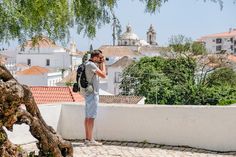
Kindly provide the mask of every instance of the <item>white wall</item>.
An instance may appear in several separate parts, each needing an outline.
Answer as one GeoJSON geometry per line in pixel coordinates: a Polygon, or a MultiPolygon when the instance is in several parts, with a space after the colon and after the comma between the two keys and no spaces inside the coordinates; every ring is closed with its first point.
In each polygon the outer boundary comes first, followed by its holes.
{"type": "Polygon", "coordinates": [[[71,64],[71,57],[68,52],[60,50],[60,52],[57,52],[57,49],[40,49],[40,51],[37,50],[39,49],[33,49],[35,50],[20,52],[19,51],[16,57],[16,61],[17,65],[19,63],[27,64],[27,59],[31,59],[31,66],[52,67],[55,68],[70,68],[71,64]],[[46,60],[49,59],[50,59],[50,66],[46,66],[46,60]]]}
{"type": "Polygon", "coordinates": [[[43,73],[45,74],[37,75],[16,75],[16,78],[19,83],[24,84],[30,86],[46,86],[48,85],[47,78],[47,73],[43,73]]]}
{"type": "Polygon", "coordinates": [[[56,83],[60,82],[62,79],[62,72],[61,71],[59,72],[48,73],[47,76],[48,76],[47,79],[47,86],[56,86],[56,83]]]}
{"type": "MultiPolygon", "coordinates": [[[[236,151],[236,106],[226,107],[191,106],[175,106],[131,105],[122,104],[120,105],[110,105],[106,104],[99,107],[95,130],[94,134],[96,139],[131,141],[135,141],[140,142],[144,141],[161,144],[172,145],[186,145],[192,147],[221,151],[236,151]]],[[[80,105],[76,105],[62,105],[62,113],[59,122],[58,130],[64,138],[71,139],[82,139],[85,137],[83,124],[84,118],[84,106],[80,105]]]]}
{"type": "Polygon", "coordinates": [[[234,41],[235,39],[236,41],[236,37],[233,37],[233,42],[233,43],[231,43],[230,38],[232,38],[232,37],[225,37],[220,39],[222,39],[222,43],[218,44],[216,44],[216,39],[218,38],[207,37],[209,38],[205,38],[203,39],[206,44],[206,49],[207,49],[209,53],[216,53],[216,46],[220,45],[222,46],[222,50],[226,50],[226,51],[231,53],[235,53],[234,50],[235,47],[236,49],[236,45],[234,45],[234,41]],[[231,47],[229,46],[233,45],[233,50],[231,50],[231,47]],[[214,39],[214,43],[213,41],[214,39]]]}
{"type": "MultiPolygon", "coordinates": [[[[98,116],[95,123],[94,134],[96,139],[114,140],[143,142],[144,141],[160,144],[173,145],[183,145],[198,148],[221,151],[236,151],[236,106],[219,107],[217,106],[163,106],[146,105],[108,104],[101,104],[98,109],[98,116]]],[[[43,117],[47,124],[51,125],[55,129],[61,134],[63,138],[70,139],[84,139],[84,105],[80,105],[75,103],[62,103],[63,105],[58,104],[50,105],[40,105],[39,108],[43,117]]],[[[23,125],[20,126],[16,125],[13,133],[8,132],[9,138],[13,143],[21,144],[31,142],[35,140],[30,134],[27,127],[23,125]]]]}
{"type": "Polygon", "coordinates": [[[113,67],[109,66],[108,69],[107,84],[107,90],[110,94],[111,93],[115,95],[119,94],[121,90],[119,88],[120,83],[116,82],[115,81],[115,74],[116,72],[120,72],[122,75],[123,68],[119,67],[113,67]]]}
{"type": "Polygon", "coordinates": [[[47,73],[36,75],[16,75],[16,79],[22,84],[28,85],[31,86],[56,86],[56,83],[61,81],[62,79],[62,73],[60,72],[50,72],[52,73],[47,73]]]}
{"type": "MultiPolygon", "coordinates": [[[[33,142],[37,140],[31,135],[29,131],[29,127],[27,125],[23,124],[24,125],[14,125],[13,132],[11,132],[7,131],[8,136],[10,141],[16,144],[23,144],[33,142]]],[[[52,126],[55,130],[57,130],[58,124],[59,119],[61,110],[61,105],[59,104],[55,104],[53,105],[40,105],[39,108],[42,116],[48,125],[52,126]]]]}

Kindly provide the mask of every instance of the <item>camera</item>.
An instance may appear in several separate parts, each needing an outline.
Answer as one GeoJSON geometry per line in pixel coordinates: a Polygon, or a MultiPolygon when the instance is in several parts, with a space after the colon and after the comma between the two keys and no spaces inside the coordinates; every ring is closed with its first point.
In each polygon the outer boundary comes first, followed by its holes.
{"type": "MultiPolygon", "coordinates": [[[[96,52],[102,54],[102,51],[100,50],[94,50],[90,51],[87,51],[83,57],[82,60],[83,62],[88,61],[91,57],[91,53],[96,52]]],[[[109,58],[102,56],[101,58],[100,56],[100,61],[98,62],[99,64],[105,61],[109,61],[109,58]]]]}
{"type": "Polygon", "coordinates": [[[101,58],[100,56],[100,61],[97,63],[101,63],[105,61],[109,61],[109,58],[102,56],[101,58]]]}

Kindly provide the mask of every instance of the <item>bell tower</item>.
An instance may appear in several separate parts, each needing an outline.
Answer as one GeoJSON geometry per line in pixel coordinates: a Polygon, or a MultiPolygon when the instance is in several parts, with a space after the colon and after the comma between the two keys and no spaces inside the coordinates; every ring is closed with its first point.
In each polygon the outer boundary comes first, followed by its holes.
{"type": "Polygon", "coordinates": [[[154,29],[152,24],[151,24],[147,32],[147,42],[151,45],[158,45],[156,41],[156,31],[154,29]]]}

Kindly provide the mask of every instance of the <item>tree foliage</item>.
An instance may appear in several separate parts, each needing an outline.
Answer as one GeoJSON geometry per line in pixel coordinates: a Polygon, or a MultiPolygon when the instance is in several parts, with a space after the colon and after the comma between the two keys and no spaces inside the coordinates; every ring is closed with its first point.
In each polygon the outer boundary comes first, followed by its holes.
{"type": "Polygon", "coordinates": [[[236,101],[236,97],[235,78],[236,73],[232,69],[226,68],[227,67],[214,71],[207,76],[206,83],[196,81],[198,76],[196,74],[197,67],[196,60],[192,58],[182,57],[178,57],[173,59],[169,58],[155,57],[144,57],[140,61],[133,64],[127,68],[123,74],[123,79],[120,87],[123,91],[122,95],[137,95],[146,97],[146,103],[151,104],[182,104],[189,105],[187,104],[196,105],[221,105],[229,104],[236,101]]]}
{"type": "Polygon", "coordinates": [[[120,94],[127,95],[137,95],[146,97],[146,103],[155,104],[172,104],[213,105],[223,105],[232,103],[236,101],[236,72],[229,65],[227,59],[227,55],[207,55],[205,49],[201,44],[192,42],[190,39],[180,35],[171,37],[169,46],[174,55],[170,57],[146,57],[142,58],[137,62],[128,67],[123,74],[123,79],[120,88],[124,91],[120,94]]]}
{"type": "MultiPolygon", "coordinates": [[[[114,17],[111,11],[117,6],[118,0],[58,0],[54,1],[50,0],[31,0],[33,1],[25,0],[0,0],[0,42],[6,42],[12,39],[17,39],[22,43],[27,37],[31,38],[35,36],[44,35],[48,36],[52,39],[59,40],[68,39],[70,34],[69,33],[70,28],[77,27],[78,34],[79,33],[83,32],[90,37],[94,37],[96,33],[96,28],[106,24],[110,23],[112,18],[114,17]]],[[[153,13],[161,7],[167,0],[138,0],[146,5],[146,12],[153,13]]],[[[210,1],[218,3],[223,7],[223,0],[208,0],[210,1]]]]}
{"type": "Polygon", "coordinates": [[[200,55],[206,54],[206,50],[204,45],[201,43],[197,42],[193,42],[191,38],[188,38],[182,35],[173,35],[169,40],[169,47],[172,48],[173,52],[180,54],[185,53],[183,54],[200,55]]]}

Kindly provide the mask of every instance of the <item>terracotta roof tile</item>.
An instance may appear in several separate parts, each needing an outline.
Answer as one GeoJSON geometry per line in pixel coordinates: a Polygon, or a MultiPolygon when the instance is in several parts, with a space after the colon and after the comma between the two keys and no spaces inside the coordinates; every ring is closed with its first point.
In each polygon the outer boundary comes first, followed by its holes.
{"type": "MultiPolygon", "coordinates": [[[[213,34],[204,36],[201,38],[215,38],[220,37],[218,38],[223,37],[235,37],[236,35],[236,29],[234,29],[231,31],[220,33],[213,34]]],[[[199,40],[201,40],[200,38],[199,40]]]]}
{"type": "Polygon", "coordinates": [[[111,46],[103,45],[105,46],[101,46],[99,49],[103,52],[103,55],[107,57],[122,56],[132,56],[130,57],[141,55],[137,52],[135,52],[128,48],[129,47],[123,46],[111,46]]]}
{"type": "Polygon", "coordinates": [[[38,44],[37,42],[34,46],[33,43],[33,41],[31,40],[29,40],[24,43],[24,47],[33,48],[31,47],[38,48],[61,48],[61,47],[56,45],[55,42],[47,37],[43,36],[40,40],[39,38],[38,44]]]}
{"type": "Polygon", "coordinates": [[[42,86],[31,86],[30,88],[34,98],[37,104],[55,103],[56,102],[79,102],[84,101],[84,99],[81,95],[77,93],[73,93],[70,87],[60,87],[42,86]]]}
{"type": "Polygon", "coordinates": [[[229,60],[236,63],[236,56],[234,55],[229,55],[228,58],[229,60]]]}
{"type": "Polygon", "coordinates": [[[41,75],[45,73],[48,73],[49,71],[49,69],[43,67],[37,66],[33,66],[28,69],[21,71],[17,72],[17,75],[41,75]]]}
{"type": "Polygon", "coordinates": [[[0,64],[4,64],[6,60],[6,56],[0,54],[0,64]]]}

